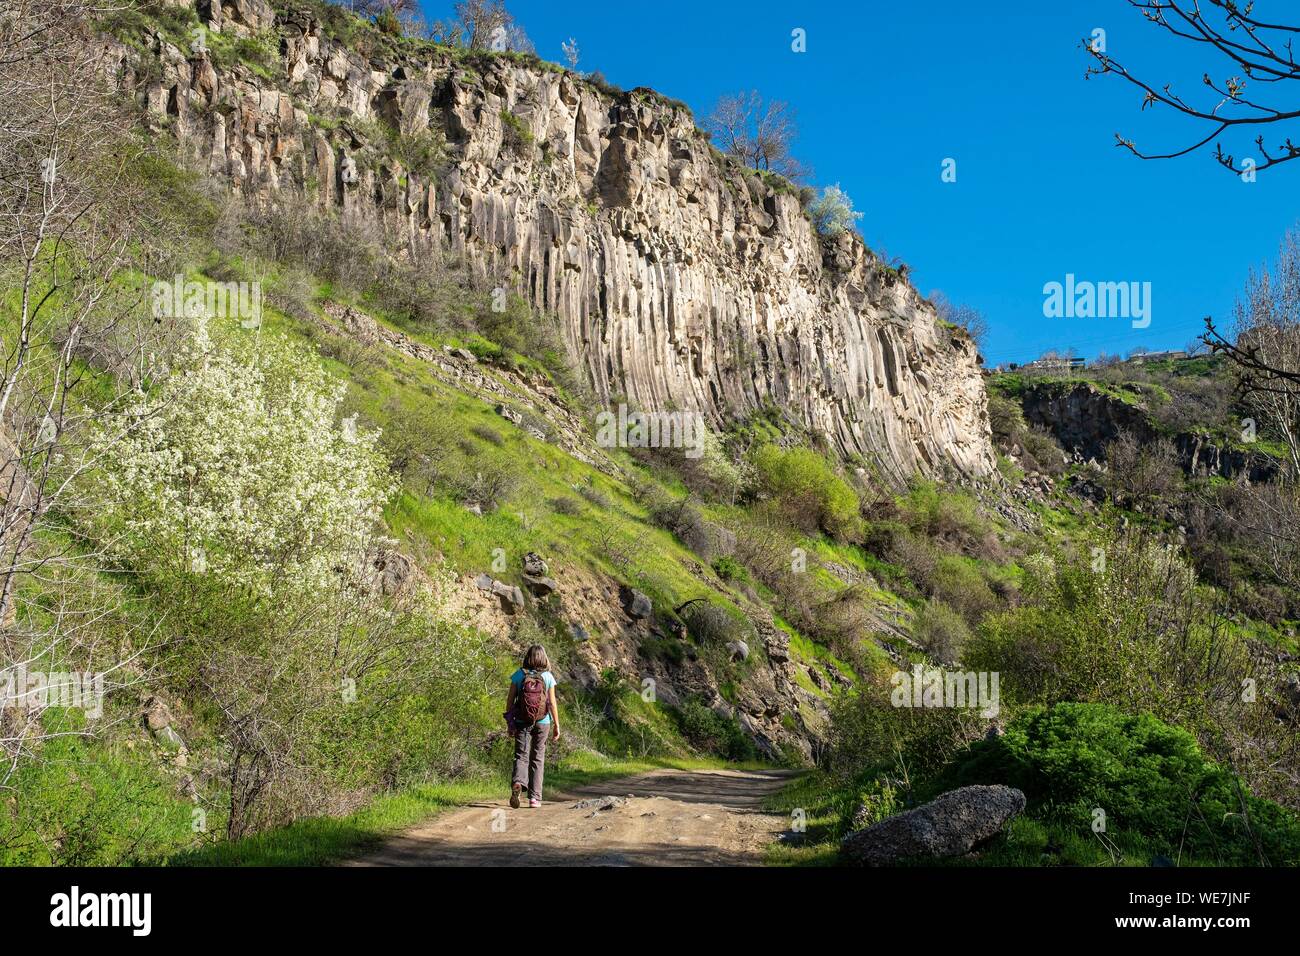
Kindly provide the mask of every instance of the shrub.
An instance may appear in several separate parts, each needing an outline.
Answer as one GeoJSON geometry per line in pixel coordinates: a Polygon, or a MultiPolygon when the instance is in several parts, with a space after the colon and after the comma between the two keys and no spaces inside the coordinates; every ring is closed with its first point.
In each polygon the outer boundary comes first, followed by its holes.
{"type": "Polygon", "coordinates": [[[746,640],[749,636],[749,630],[744,624],[725,609],[707,601],[698,601],[683,609],[682,616],[690,634],[702,645],[710,644],[719,646],[738,640],[746,640]]]}
{"type": "Polygon", "coordinates": [[[1255,675],[1245,645],[1224,623],[1213,596],[1198,586],[1194,572],[1174,547],[1139,529],[1125,529],[1112,522],[1095,532],[1077,555],[1036,555],[1024,561],[1025,581],[1022,606],[986,617],[965,658],[968,667],[1002,672],[1003,696],[1046,705],[1065,700],[1109,703],[1126,712],[1150,711],[1162,719],[1213,737],[1241,721],[1241,680],[1255,675]]]}
{"type": "Polygon", "coordinates": [[[808,205],[807,211],[814,227],[820,235],[835,237],[854,227],[863,214],[854,210],[849,196],[840,188],[839,183],[823,189],[822,194],[808,205]]]}
{"type": "Polygon", "coordinates": [[[732,556],[723,556],[713,560],[712,567],[721,580],[728,582],[736,581],[743,582],[749,579],[748,570],[732,556]]]}
{"type": "Polygon", "coordinates": [[[552,498],[549,502],[550,506],[555,513],[566,516],[575,516],[581,514],[583,509],[581,504],[577,499],[566,496],[552,498]]]}
{"type": "Polygon", "coordinates": [[[227,837],[338,807],[341,792],[369,792],[411,781],[433,769],[458,770],[468,759],[467,730],[483,717],[483,646],[446,616],[442,599],[452,586],[451,572],[426,568],[429,587],[389,599],[377,580],[378,519],[394,488],[374,434],[336,420],[343,391],[311,354],[274,337],[235,333],[219,347],[201,330],[179,354],[168,377],[124,412],[116,437],[109,431],[101,467],[89,483],[85,525],[135,576],[169,635],[159,668],[213,726],[221,741],[221,759],[213,774],[224,789],[227,837]]]}
{"type": "Polygon", "coordinates": [[[1300,864],[1300,820],[1282,808],[1249,795],[1233,775],[1205,758],[1192,735],[1147,714],[1133,716],[1102,704],[1062,703],[1049,708],[1034,708],[1017,718],[1002,736],[974,743],[933,786],[935,792],[972,783],[1007,784],[1026,792],[1029,814],[1087,833],[1098,809],[1104,811],[1107,835],[1122,842],[1126,836],[1137,835],[1151,848],[1174,857],[1186,855],[1230,865],[1261,864],[1260,850],[1271,865],[1300,864]]]}
{"type": "Polygon", "coordinates": [[[860,503],[857,493],[835,473],[826,459],[808,448],[783,449],[773,444],[765,444],[753,453],[753,463],[758,481],[763,490],[777,500],[788,518],[798,527],[809,532],[819,527],[837,538],[852,537],[860,531],[861,523],[858,515],[860,503]]]}
{"type": "Polygon", "coordinates": [[[505,440],[499,432],[489,426],[481,424],[476,424],[470,429],[473,434],[486,442],[495,446],[500,447],[505,444],[505,440]]]}
{"type": "Polygon", "coordinates": [[[748,760],[757,758],[757,752],[753,743],[745,734],[734,717],[725,717],[709,708],[703,701],[696,697],[690,697],[673,710],[673,716],[682,735],[696,748],[730,760],[748,760]]]}
{"type": "Polygon", "coordinates": [[[218,346],[202,327],[177,357],[166,381],[126,410],[114,427],[126,430],[121,440],[106,428],[103,467],[97,476],[93,510],[85,516],[117,556],[154,574],[188,573],[195,556],[201,554],[205,570],[262,596],[292,586],[305,594],[330,587],[336,579],[334,568],[366,550],[386,501],[394,490],[378,447],[378,434],[334,423],[346,386],[330,379],[313,356],[284,339],[235,335],[218,346]]]}
{"type": "Polygon", "coordinates": [[[524,153],[534,144],[535,138],[522,119],[507,110],[501,110],[500,117],[502,122],[504,145],[516,153],[524,153]]]}
{"type": "Polygon", "coordinates": [[[970,631],[963,617],[941,600],[931,599],[918,610],[913,623],[912,637],[925,649],[932,659],[947,664],[956,663],[960,658],[962,651],[970,637],[970,631]]]}
{"type": "Polygon", "coordinates": [[[978,625],[984,614],[998,607],[998,600],[978,565],[971,559],[953,555],[945,555],[937,560],[929,585],[932,595],[959,613],[973,625],[978,625]]]}

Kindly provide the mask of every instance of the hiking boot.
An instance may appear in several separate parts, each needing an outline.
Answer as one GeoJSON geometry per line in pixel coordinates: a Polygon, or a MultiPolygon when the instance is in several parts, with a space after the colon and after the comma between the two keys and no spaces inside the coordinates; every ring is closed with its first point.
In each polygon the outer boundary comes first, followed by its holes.
{"type": "Polygon", "coordinates": [[[510,799],[510,806],[515,809],[519,809],[521,802],[520,796],[521,790],[521,785],[517,783],[513,783],[510,799]]]}
{"type": "Polygon", "coordinates": [[[541,805],[541,801],[536,799],[529,799],[529,808],[539,808],[541,805]]]}

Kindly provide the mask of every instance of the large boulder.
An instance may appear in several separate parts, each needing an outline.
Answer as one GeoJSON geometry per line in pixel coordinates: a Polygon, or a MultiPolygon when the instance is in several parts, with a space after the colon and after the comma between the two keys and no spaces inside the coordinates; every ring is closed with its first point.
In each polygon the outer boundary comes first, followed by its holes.
{"type": "Polygon", "coordinates": [[[943,794],[928,804],[888,818],[866,829],[849,834],[843,841],[842,850],[853,863],[870,866],[887,866],[909,859],[940,859],[963,855],[998,833],[1006,823],[1025,809],[1026,799],[1023,792],[1010,786],[967,786],[943,794]]]}
{"type": "Polygon", "coordinates": [[[629,617],[639,620],[649,618],[653,612],[653,607],[651,599],[640,591],[624,587],[621,596],[624,608],[629,617]]]}
{"type": "Polygon", "coordinates": [[[557,582],[552,578],[547,576],[549,568],[545,560],[534,552],[528,552],[523,559],[523,578],[526,586],[536,596],[542,598],[548,596],[558,588],[557,582]]]}

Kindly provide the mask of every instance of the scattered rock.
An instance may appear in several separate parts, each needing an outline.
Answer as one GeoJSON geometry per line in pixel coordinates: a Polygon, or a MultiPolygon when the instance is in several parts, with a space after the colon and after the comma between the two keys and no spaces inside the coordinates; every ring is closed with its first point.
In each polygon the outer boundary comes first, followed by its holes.
{"type": "Polygon", "coordinates": [[[544,598],[557,590],[559,584],[552,578],[547,576],[548,566],[544,559],[532,551],[524,556],[523,562],[525,586],[537,597],[544,598]]]}
{"type": "Polygon", "coordinates": [[[503,609],[512,614],[524,608],[524,598],[522,590],[518,587],[496,580],[485,574],[480,574],[475,579],[476,586],[481,589],[498,597],[501,601],[503,609]]]}
{"type": "Polygon", "coordinates": [[[612,810],[626,805],[627,801],[626,797],[605,796],[594,798],[590,798],[579,801],[571,808],[577,810],[593,810],[592,816],[599,812],[612,810]]]}
{"type": "Polygon", "coordinates": [[[159,697],[151,697],[146,702],[143,716],[145,725],[154,739],[163,751],[173,756],[179,766],[185,766],[188,749],[184,740],[176,729],[172,726],[173,718],[169,708],[159,697]]]}
{"type": "Polygon", "coordinates": [[[574,622],[570,624],[570,633],[574,640],[581,643],[590,640],[590,636],[587,630],[582,624],[574,622]]]}
{"type": "Polygon", "coordinates": [[[943,794],[930,803],[888,818],[866,829],[849,834],[843,841],[842,848],[847,857],[859,865],[884,866],[915,858],[940,859],[963,855],[980,843],[996,835],[1009,820],[1024,810],[1026,799],[1024,793],[1012,787],[997,786],[967,786],[943,794]]]}
{"type": "Polygon", "coordinates": [[[516,613],[524,608],[524,598],[522,590],[517,586],[509,585],[499,581],[493,581],[491,589],[501,600],[503,608],[510,613],[516,613]]]}
{"type": "Polygon", "coordinates": [[[402,593],[419,574],[412,559],[399,551],[391,550],[384,550],[374,559],[374,568],[380,575],[380,587],[383,595],[390,596],[402,593]]]}
{"type": "Polygon", "coordinates": [[[789,636],[777,628],[773,633],[769,634],[764,641],[768,657],[771,662],[778,664],[787,663],[790,659],[789,649],[790,645],[789,636]]]}
{"type": "Polygon", "coordinates": [[[453,357],[472,364],[477,364],[478,360],[474,353],[466,349],[458,347],[446,347],[447,353],[453,357]]]}
{"type": "Polygon", "coordinates": [[[748,643],[742,640],[729,642],[725,645],[727,649],[731,654],[733,659],[738,659],[742,661],[747,661],[750,653],[748,643]]]}
{"type": "Polygon", "coordinates": [[[173,718],[167,705],[158,697],[150,697],[145,704],[144,719],[146,727],[152,732],[157,732],[171,725],[173,718]]]}
{"type": "Polygon", "coordinates": [[[634,619],[645,619],[650,617],[654,611],[651,599],[641,592],[628,588],[623,588],[621,594],[624,608],[628,615],[634,619]]]}

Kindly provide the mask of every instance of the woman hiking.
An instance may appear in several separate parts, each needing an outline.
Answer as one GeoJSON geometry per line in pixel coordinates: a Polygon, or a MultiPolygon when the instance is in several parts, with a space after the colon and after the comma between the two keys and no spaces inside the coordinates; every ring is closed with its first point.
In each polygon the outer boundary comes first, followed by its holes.
{"type": "Polygon", "coordinates": [[[512,808],[520,808],[522,790],[527,787],[530,808],[541,807],[545,752],[548,734],[555,741],[561,739],[555,691],[556,681],[549,669],[549,659],[543,646],[535,644],[529,647],[523,658],[521,667],[511,675],[505,714],[506,721],[515,743],[515,755],[510,803],[512,808]]]}

